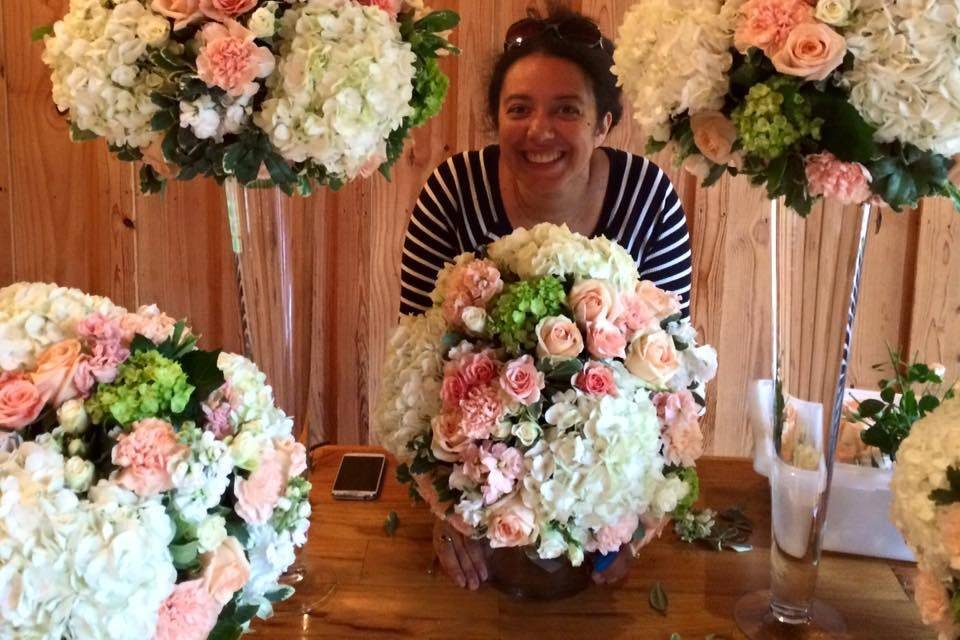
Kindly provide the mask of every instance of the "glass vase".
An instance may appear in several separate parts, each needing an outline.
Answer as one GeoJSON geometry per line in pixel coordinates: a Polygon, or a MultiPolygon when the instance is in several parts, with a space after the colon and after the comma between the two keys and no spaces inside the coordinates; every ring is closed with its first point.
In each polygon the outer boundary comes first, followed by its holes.
{"type": "Polygon", "coordinates": [[[860,205],[855,212],[826,204],[804,218],[773,200],[771,204],[772,350],[772,387],[767,397],[772,406],[770,432],[757,443],[767,449],[758,457],[768,456],[771,504],[770,590],[748,594],[738,602],[735,614],[740,629],[750,638],[826,638],[842,636],[846,628],[842,618],[832,607],[814,598],[836,446],[838,437],[871,208],[869,204],[860,205]]]}
{"type": "Polygon", "coordinates": [[[575,567],[564,557],[556,559],[539,559],[535,546],[519,547],[489,548],[486,553],[491,584],[500,591],[516,599],[531,600],[555,600],[570,597],[584,590],[591,582],[592,564],[586,559],[579,567],[575,567]]]}

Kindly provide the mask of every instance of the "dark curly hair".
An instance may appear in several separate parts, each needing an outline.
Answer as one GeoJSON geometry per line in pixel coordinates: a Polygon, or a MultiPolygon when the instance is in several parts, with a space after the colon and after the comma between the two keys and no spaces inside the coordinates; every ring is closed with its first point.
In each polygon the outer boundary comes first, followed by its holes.
{"type": "MultiPolygon", "coordinates": [[[[622,117],[621,90],[612,71],[614,44],[607,38],[602,36],[602,46],[591,46],[568,39],[562,39],[550,30],[540,35],[505,51],[496,58],[488,83],[487,104],[488,116],[494,128],[498,128],[499,103],[503,84],[506,73],[516,62],[530,55],[539,54],[566,60],[577,65],[591,84],[598,114],[598,129],[606,112],[612,115],[611,127],[616,125],[622,117]]],[[[546,17],[541,16],[535,9],[528,10],[528,17],[543,20],[548,23],[559,24],[571,21],[597,26],[596,21],[561,5],[553,4],[549,9],[546,17]]]]}

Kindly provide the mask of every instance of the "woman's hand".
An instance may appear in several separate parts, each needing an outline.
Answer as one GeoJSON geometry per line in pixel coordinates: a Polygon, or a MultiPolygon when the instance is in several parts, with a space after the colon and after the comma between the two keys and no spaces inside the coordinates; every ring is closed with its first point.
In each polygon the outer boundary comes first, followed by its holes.
{"type": "Polygon", "coordinates": [[[433,536],[433,546],[440,563],[447,575],[461,587],[467,587],[474,591],[489,577],[485,556],[485,545],[478,541],[465,537],[443,521],[437,520],[434,525],[433,536]]]}
{"type": "Polygon", "coordinates": [[[659,538],[670,519],[666,517],[658,519],[642,516],[641,523],[644,527],[644,537],[637,542],[628,543],[621,546],[616,559],[603,571],[592,573],[592,579],[597,584],[613,584],[622,580],[628,575],[631,564],[638,552],[655,538],[659,538]]]}

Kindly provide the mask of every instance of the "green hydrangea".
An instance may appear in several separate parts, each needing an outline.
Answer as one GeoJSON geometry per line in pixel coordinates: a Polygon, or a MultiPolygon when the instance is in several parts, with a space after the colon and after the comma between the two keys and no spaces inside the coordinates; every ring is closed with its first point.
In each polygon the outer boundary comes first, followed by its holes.
{"type": "Polygon", "coordinates": [[[812,117],[811,105],[797,90],[799,86],[795,81],[781,77],[775,77],[765,82],[757,84],[750,88],[745,101],[732,112],[732,119],[740,135],[740,140],[745,152],[769,161],[779,156],[802,138],[807,137],[819,140],[823,119],[812,117]]]}
{"type": "Polygon", "coordinates": [[[108,416],[125,426],[142,419],[154,417],[170,417],[183,412],[194,389],[189,383],[186,375],[178,363],[161,355],[156,351],[143,351],[133,355],[119,367],[117,377],[113,383],[100,385],[95,393],[84,405],[93,423],[102,423],[108,416]]]}
{"type": "Polygon", "coordinates": [[[699,497],[699,478],[695,467],[681,467],[672,473],[666,475],[674,475],[683,481],[689,486],[689,490],[686,496],[680,500],[671,515],[676,519],[682,519],[699,497]]]}
{"type": "Polygon", "coordinates": [[[494,302],[488,321],[488,330],[492,336],[498,337],[501,343],[511,355],[518,355],[523,349],[533,349],[537,343],[535,332],[536,325],[542,318],[559,314],[566,299],[566,295],[562,282],[552,275],[508,284],[494,302]]]}
{"type": "Polygon", "coordinates": [[[449,79],[441,70],[435,58],[425,58],[422,67],[418,66],[414,81],[414,88],[412,104],[414,112],[410,117],[408,126],[412,128],[420,126],[439,112],[447,93],[449,85],[449,79]]]}

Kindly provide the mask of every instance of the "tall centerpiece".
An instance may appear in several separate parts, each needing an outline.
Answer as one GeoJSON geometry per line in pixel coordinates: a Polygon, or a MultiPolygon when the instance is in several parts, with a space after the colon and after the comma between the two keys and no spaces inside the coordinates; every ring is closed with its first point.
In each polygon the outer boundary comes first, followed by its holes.
{"type": "Polygon", "coordinates": [[[678,297],[638,278],[636,265],[625,249],[605,238],[588,239],[556,225],[540,224],[530,230],[519,229],[487,246],[481,258],[465,253],[442,270],[431,296],[435,305],[422,316],[405,316],[389,343],[382,395],[374,420],[377,438],[399,460],[398,477],[442,519],[467,536],[485,540],[494,551],[491,563],[497,584],[515,596],[568,595],[586,582],[563,583],[556,573],[562,566],[585,568],[572,574],[589,581],[590,558],[613,553],[658,528],[667,515],[683,515],[699,494],[695,462],[704,449],[699,419],[704,407],[703,388],[716,372],[716,353],[711,347],[695,345],[695,330],[681,314],[678,297]],[[515,551],[538,567],[529,582],[520,582],[503,555],[517,557],[515,551]],[[537,581],[536,572],[553,577],[537,581]]]}
{"type": "Polygon", "coordinates": [[[776,637],[785,624],[831,632],[843,629],[839,616],[813,598],[839,425],[869,219],[873,205],[884,204],[898,211],[928,196],[947,196],[960,210],[960,191],[947,177],[960,147],[960,79],[955,61],[960,53],[956,22],[960,4],[955,0],[938,0],[922,4],[896,0],[706,0],[640,0],[629,9],[619,32],[614,69],[632,102],[637,120],[648,136],[650,152],[672,144],[677,161],[709,186],[726,173],[747,176],[752,184],[764,187],[771,202],[770,223],[774,448],[778,455],[770,474],[773,506],[771,591],[741,603],[737,617],[749,637],[776,637]],[[782,440],[789,402],[801,407],[816,436],[813,463],[799,467],[782,454],[782,440]],[[812,204],[821,196],[831,202],[813,212],[812,204]],[[844,212],[833,203],[852,206],[844,212]]]}

